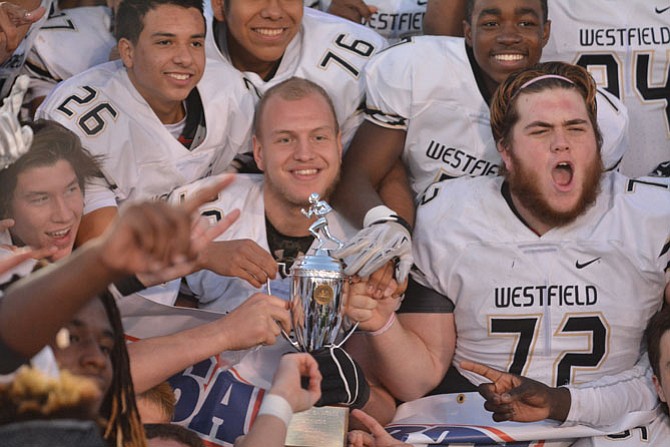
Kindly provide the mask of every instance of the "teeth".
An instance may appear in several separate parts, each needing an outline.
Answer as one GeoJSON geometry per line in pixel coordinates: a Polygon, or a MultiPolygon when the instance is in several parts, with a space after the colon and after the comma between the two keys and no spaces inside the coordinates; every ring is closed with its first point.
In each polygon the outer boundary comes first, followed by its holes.
{"type": "Polygon", "coordinates": [[[300,170],[295,170],[294,173],[298,175],[313,175],[317,173],[319,171],[316,169],[304,169],[300,170]]]}
{"type": "Polygon", "coordinates": [[[498,54],[500,55],[495,55],[495,59],[502,61],[510,62],[513,61],[518,61],[523,59],[523,55],[517,54],[498,54]]]}
{"type": "Polygon", "coordinates": [[[560,162],[557,166],[561,168],[568,168],[571,166],[567,163],[563,162],[561,164],[560,162]]]}
{"type": "Polygon", "coordinates": [[[181,74],[173,73],[169,73],[168,76],[172,77],[178,80],[186,80],[190,77],[189,76],[188,74],[181,74]]]}
{"type": "Polygon", "coordinates": [[[265,36],[272,37],[280,35],[283,31],[283,29],[272,29],[262,28],[258,28],[254,30],[260,34],[265,36]]]}
{"type": "Polygon", "coordinates": [[[48,235],[55,238],[58,238],[66,236],[69,232],[71,230],[67,229],[65,230],[51,232],[47,232],[48,235]]]}

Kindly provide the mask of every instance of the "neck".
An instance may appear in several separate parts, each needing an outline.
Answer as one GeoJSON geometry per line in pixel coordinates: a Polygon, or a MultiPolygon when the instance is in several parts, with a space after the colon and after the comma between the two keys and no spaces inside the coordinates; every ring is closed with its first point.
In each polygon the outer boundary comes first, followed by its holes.
{"type": "Polygon", "coordinates": [[[284,235],[294,237],[302,237],[310,235],[309,228],[314,219],[309,219],[301,213],[301,209],[307,209],[310,205],[298,206],[290,204],[277,198],[265,187],[263,193],[264,198],[265,214],[267,218],[277,231],[284,235]]]}
{"type": "Polygon", "coordinates": [[[272,78],[280,63],[281,59],[274,61],[264,61],[249,55],[245,49],[235,40],[229,32],[226,32],[227,40],[227,48],[230,59],[233,66],[240,71],[256,73],[260,78],[266,81],[272,78]]]}
{"type": "Polygon", "coordinates": [[[166,124],[174,124],[184,119],[186,112],[182,100],[166,101],[158,101],[152,98],[150,95],[146,94],[139,88],[132,71],[128,70],[127,72],[131,82],[137,91],[147,103],[158,118],[161,123],[166,124]]]}
{"type": "Polygon", "coordinates": [[[529,228],[539,236],[542,236],[554,227],[545,223],[532,212],[523,206],[520,200],[511,192],[510,194],[513,205],[517,213],[524,223],[529,228]]]}

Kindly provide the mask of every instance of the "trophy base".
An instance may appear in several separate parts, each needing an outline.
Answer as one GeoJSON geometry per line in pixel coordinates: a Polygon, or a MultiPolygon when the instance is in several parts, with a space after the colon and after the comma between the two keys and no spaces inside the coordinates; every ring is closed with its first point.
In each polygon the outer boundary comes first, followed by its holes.
{"type": "Polygon", "coordinates": [[[288,429],[285,445],[288,447],[342,447],[346,445],[346,438],[348,430],[349,410],[347,407],[324,406],[325,407],[314,407],[306,411],[294,414],[288,429]]]}

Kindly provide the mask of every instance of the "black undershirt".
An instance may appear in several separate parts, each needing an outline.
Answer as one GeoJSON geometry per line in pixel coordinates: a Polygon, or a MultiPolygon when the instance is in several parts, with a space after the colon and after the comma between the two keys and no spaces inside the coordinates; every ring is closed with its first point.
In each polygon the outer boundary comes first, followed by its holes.
{"type": "Polygon", "coordinates": [[[271,254],[278,263],[285,263],[285,272],[280,267],[279,271],[282,277],[286,276],[284,273],[288,273],[296,258],[307,253],[314,240],[313,235],[298,237],[288,236],[281,233],[275,228],[266,216],[265,218],[266,224],[266,235],[271,254]]]}

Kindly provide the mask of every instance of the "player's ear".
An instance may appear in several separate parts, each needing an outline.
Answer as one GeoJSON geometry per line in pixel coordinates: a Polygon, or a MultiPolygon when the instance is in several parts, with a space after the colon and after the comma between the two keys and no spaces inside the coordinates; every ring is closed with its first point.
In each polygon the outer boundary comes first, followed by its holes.
{"type": "Polygon", "coordinates": [[[126,68],[132,68],[133,62],[134,49],[133,45],[129,40],[125,38],[120,38],[117,45],[119,56],[123,63],[126,68]]]}
{"type": "Polygon", "coordinates": [[[256,135],[252,136],[253,151],[253,155],[257,166],[261,171],[265,171],[264,162],[261,145],[256,135]]]}
{"type": "Polygon", "coordinates": [[[496,143],[497,149],[500,154],[506,169],[509,173],[511,170],[511,157],[509,151],[509,150],[503,142],[502,140],[501,140],[496,143]]]}
{"type": "Polygon", "coordinates": [[[224,9],[225,5],[224,4],[226,0],[211,0],[212,11],[215,19],[220,22],[224,20],[225,16],[224,13],[224,9]]]}
{"type": "Polygon", "coordinates": [[[463,34],[467,45],[472,48],[473,47],[472,38],[472,32],[471,34],[472,28],[470,22],[467,20],[463,20],[463,34]]]}
{"type": "Polygon", "coordinates": [[[655,374],[652,376],[652,380],[654,384],[655,388],[660,400],[663,402],[667,403],[668,402],[667,397],[664,392],[662,387],[660,381],[656,375],[655,374]]]}
{"type": "Polygon", "coordinates": [[[342,134],[341,130],[338,130],[336,137],[336,141],[338,149],[339,157],[341,161],[343,155],[342,134]]]}
{"type": "Polygon", "coordinates": [[[551,25],[551,20],[547,20],[544,24],[543,26],[543,30],[542,47],[544,47],[547,43],[550,37],[551,25]]]}

